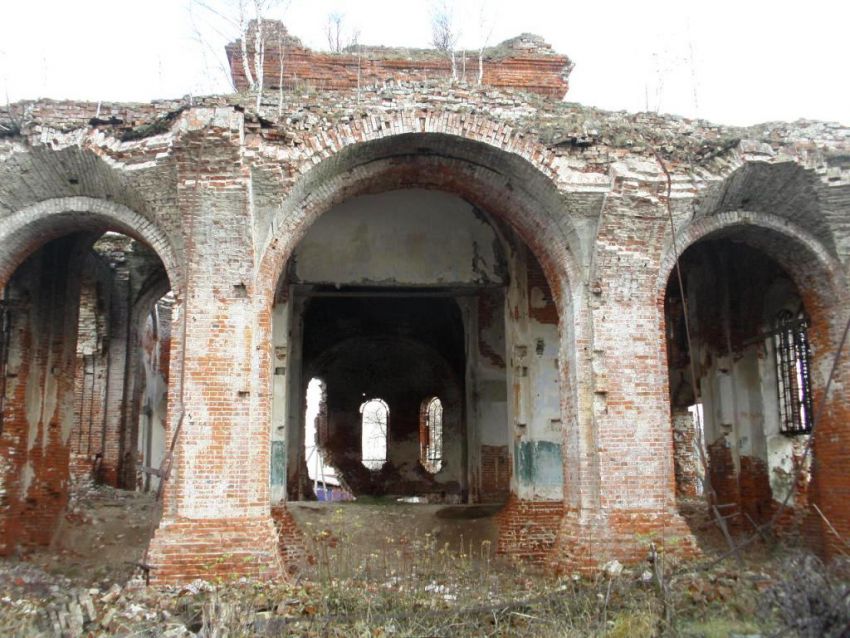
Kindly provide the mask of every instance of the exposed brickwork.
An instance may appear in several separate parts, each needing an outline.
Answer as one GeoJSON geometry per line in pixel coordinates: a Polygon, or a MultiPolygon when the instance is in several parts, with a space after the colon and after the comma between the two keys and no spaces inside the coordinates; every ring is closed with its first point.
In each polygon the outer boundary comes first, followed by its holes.
{"type": "Polygon", "coordinates": [[[738,479],[740,494],[741,510],[758,523],[766,522],[774,511],[773,496],[769,480],[767,463],[763,459],[743,455],[740,459],[740,471],[738,479]]]}
{"type": "MultiPolygon", "coordinates": [[[[287,88],[304,86],[322,90],[356,89],[362,87],[450,78],[452,72],[450,57],[435,50],[409,49],[391,49],[380,47],[360,47],[341,53],[318,53],[304,47],[298,39],[290,36],[279,21],[263,21],[265,43],[264,84],[271,89],[282,85],[287,88]]],[[[484,51],[483,84],[494,87],[524,90],[561,100],[568,91],[568,77],[573,65],[567,56],[557,54],[538,36],[525,34],[484,51]]],[[[238,90],[246,90],[249,86],[244,70],[241,42],[237,41],[226,46],[233,81],[238,90]]],[[[465,65],[459,58],[457,64],[467,67],[466,79],[459,70],[459,79],[477,83],[478,58],[467,52],[468,59],[465,65]]],[[[256,23],[252,21],[246,38],[248,59],[253,61],[256,23]]]]}
{"type": "Polygon", "coordinates": [[[698,438],[694,419],[689,412],[673,414],[673,437],[674,465],[677,495],[688,497],[694,497],[701,493],[701,480],[703,473],[702,465],[698,448],[698,438]]]}
{"type": "Polygon", "coordinates": [[[79,238],[70,237],[48,245],[31,256],[21,268],[9,287],[10,299],[18,302],[12,306],[12,330],[15,335],[6,372],[11,381],[6,387],[0,454],[6,461],[5,473],[0,479],[0,554],[9,554],[17,548],[45,545],[51,541],[57,520],[67,503],[69,480],[69,438],[73,425],[74,372],[77,308],[80,288],[79,271],[79,238]],[[50,291],[46,294],[35,294],[39,290],[50,291]]]}
{"type": "MultiPolygon", "coordinates": [[[[814,457],[810,500],[818,505],[838,534],[845,538],[850,529],[850,482],[847,470],[850,465],[849,446],[846,441],[846,424],[850,422],[850,403],[846,391],[834,390],[835,394],[829,403],[815,438],[813,451],[814,457]]],[[[827,556],[842,556],[847,550],[821,519],[815,520],[820,529],[820,541],[827,556]]],[[[845,363],[840,366],[839,379],[850,379],[850,367],[845,363]]]]}
{"type": "Polygon", "coordinates": [[[272,508],[271,513],[278,536],[278,546],[283,566],[290,571],[308,558],[304,536],[291,513],[285,506],[277,506],[272,508]]]}
{"type": "Polygon", "coordinates": [[[496,517],[500,532],[497,547],[497,554],[527,561],[534,564],[542,565],[551,559],[559,533],[564,514],[564,503],[547,501],[543,502],[533,502],[520,500],[512,495],[503,509],[496,517]]]}
{"type": "Polygon", "coordinates": [[[205,519],[167,519],[162,521],[156,533],[149,558],[152,583],[164,584],[201,578],[208,580],[227,579],[243,577],[262,578],[280,577],[281,573],[281,564],[275,527],[270,517],[203,520],[205,519]]]}
{"type": "Polygon", "coordinates": [[[693,558],[699,555],[699,550],[689,529],[680,516],[670,512],[651,513],[638,510],[631,511],[621,510],[609,517],[599,517],[584,521],[580,520],[578,511],[567,509],[559,533],[554,565],[555,570],[564,573],[592,573],[611,560],[617,560],[625,564],[638,565],[645,564],[650,552],[650,546],[654,544],[657,551],[685,559],[693,558]]]}
{"type": "Polygon", "coordinates": [[[92,254],[87,257],[82,276],[77,343],[76,373],[74,398],[76,419],[70,442],[71,448],[71,474],[74,481],[80,483],[92,482],[96,479],[102,459],[104,392],[107,364],[105,350],[109,342],[108,325],[109,294],[111,290],[108,266],[92,254]]]}
{"type": "Polygon", "coordinates": [[[607,548],[610,556],[626,563],[639,564],[645,561],[649,555],[650,543],[655,543],[660,550],[682,558],[690,558],[696,556],[699,552],[690,530],[679,515],[675,513],[651,513],[644,511],[619,511],[609,518],[610,534],[606,540],[607,548]]]}
{"type": "Polygon", "coordinates": [[[510,491],[511,461],[507,446],[498,446],[482,445],[480,453],[480,475],[481,479],[480,498],[482,502],[502,502],[506,500],[510,491]]]}
{"type": "Polygon", "coordinates": [[[714,494],[714,504],[733,504],[740,503],[740,493],[736,468],[733,460],[731,451],[725,440],[720,440],[708,445],[708,455],[709,467],[708,478],[714,494]]]}
{"type": "MultiPolygon", "coordinates": [[[[816,393],[820,393],[847,307],[846,262],[850,249],[850,177],[840,160],[850,152],[850,130],[834,125],[805,122],[738,130],[660,116],[606,113],[518,92],[474,89],[429,81],[350,91],[262,96],[259,118],[248,95],[137,105],[100,104],[84,104],[44,102],[11,106],[22,134],[0,138],[0,280],[3,284],[44,241],[76,232],[121,231],[148,244],[161,258],[176,294],[169,379],[170,433],[182,423],[163,519],[150,551],[156,582],[220,576],[278,574],[281,538],[296,535],[286,514],[275,513],[283,534],[274,529],[269,499],[273,300],[288,259],[312,223],[333,206],[357,195],[407,188],[439,189],[459,195],[504,225],[540,261],[529,268],[529,311],[552,325],[560,318],[557,366],[561,391],[560,441],[564,463],[564,501],[522,501],[514,495],[500,517],[500,552],[567,569],[587,569],[609,558],[641,562],[650,538],[691,552],[688,530],[673,510],[675,473],[665,340],[664,296],[674,259],[666,208],[667,183],[656,150],[673,176],[673,206],[679,251],[717,231],[770,255],[793,276],[811,320],[816,393]]],[[[80,379],[75,302],[61,305],[43,280],[32,298],[32,318],[74,333],[48,346],[45,331],[16,327],[16,346],[28,351],[7,387],[0,464],[2,552],[46,540],[67,495],[69,450],[59,433],[66,423],[57,417],[32,424],[25,418],[26,384],[66,401],[80,379]],[[48,354],[61,363],[55,384],[48,354]]],[[[850,535],[847,393],[835,390],[815,441],[812,497],[843,536],[850,535]]],[[[710,453],[712,481],[721,501],[746,499],[758,510],[767,500],[763,470],[745,460],[739,477],[731,450],[715,444],[710,453]]],[[[836,549],[835,541],[816,519],[811,542],[836,549]]],[[[480,351],[496,370],[516,353],[480,351]]],[[[495,297],[477,308],[495,322],[501,316],[495,297]]],[[[480,451],[483,469],[505,454],[498,447],[480,451]]],[[[134,437],[125,417],[119,458],[134,437]]],[[[85,412],[69,404],[68,412],[82,423],[85,412]]]]}

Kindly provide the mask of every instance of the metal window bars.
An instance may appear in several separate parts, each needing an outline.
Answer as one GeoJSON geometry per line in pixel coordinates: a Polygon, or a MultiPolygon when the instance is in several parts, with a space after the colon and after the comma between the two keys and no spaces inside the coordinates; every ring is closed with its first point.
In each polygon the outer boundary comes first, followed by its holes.
{"type": "Polygon", "coordinates": [[[778,313],[775,320],[774,342],[776,365],[780,422],[779,427],[781,433],[788,436],[807,434],[812,431],[812,398],[810,369],[811,353],[807,333],[807,321],[802,315],[795,317],[787,309],[778,313]]]}
{"type": "Polygon", "coordinates": [[[434,397],[427,404],[425,417],[426,421],[425,433],[427,436],[427,440],[424,450],[424,457],[421,462],[429,472],[436,473],[441,469],[443,461],[443,407],[439,398],[434,397]]]}

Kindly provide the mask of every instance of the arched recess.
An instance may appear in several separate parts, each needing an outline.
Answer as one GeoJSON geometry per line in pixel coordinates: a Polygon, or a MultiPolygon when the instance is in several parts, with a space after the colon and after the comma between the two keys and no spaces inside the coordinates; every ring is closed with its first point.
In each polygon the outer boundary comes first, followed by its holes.
{"type": "Polygon", "coordinates": [[[0,284],[4,284],[15,269],[30,252],[47,241],[74,232],[88,231],[100,234],[109,230],[125,234],[145,243],[160,256],[173,289],[182,290],[182,270],[172,243],[167,234],[148,218],[121,204],[105,200],[81,196],[48,199],[26,207],[3,217],[0,232],[0,284]]]}
{"type": "MultiPolygon", "coordinates": [[[[584,337],[586,328],[573,309],[582,305],[586,232],[574,211],[579,205],[557,190],[552,181],[524,159],[486,144],[448,134],[399,134],[352,145],[316,165],[297,182],[281,209],[268,220],[267,241],[258,267],[257,294],[259,325],[256,347],[262,354],[257,371],[258,395],[272,385],[272,374],[281,375],[290,369],[294,352],[276,341],[285,330],[272,330],[272,307],[286,295],[278,288],[290,257],[321,215],[353,199],[418,189],[444,193],[467,202],[499,228],[502,224],[539,264],[541,277],[545,277],[557,315],[556,376],[561,391],[558,412],[547,425],[557,441],[543,452],[558,458],[558,508],[581,509],[584,493],[578,488],[587,454],[579,449],[589,440],[578,432],[590,425],[579,417],[586,398],[578,390],[585,372],[575,344],[584,337]],[[267,344],[275,341],[273,353],[267,344]],[[563,480],[568,471],[571,481],[563,480]]],[[[535,392],[522,390],[523,358],[534,359],[547,345],[523,335],[508,348],[508,367],[512,369],[512,405],[524,402],[509,418],[519,441],[527,421],[521,410],[534,411],[535,392]]],[[[540,459],[535,445],[523,449],[524,461],[533,464],[540,459]]],[[[272,438],[291,422],[287,414],[280,423],[279,411],[272,427],[272,438]]],[[[554,539],[560,519],[546,512],[554,539]]],[[[516,477],[518,451],[511,449],[512,474],[516,477]]],[[[517,499],[535,500],[533,487],[517,499]]],[[[257,413],[268,415],[271,407],[257,405],[257,413]]],[[[511,302],[529,307],[528,296],[511,302]]],[[[272,451],[272,468],[277,465],[272,451]]]]}
{"type": "Polygon", "coordinates": [[[419,438],[420,448],[419,463],[431,474],[435,474],[443,468],[444,462],[444,412],[443,401],[435,395],[426,398],[420,403],[419,426],[419,438]]]}
{"type": "MultiPolygon", "coordinates": [[[[686,403],[706,403],[703,407],[709,478],[718,502],[734,504],[738,510],[761,522],[771,517],[789,492],[792,506],[780,520],[787,523],[796,514],[805,517],[804,536],[812,547],[829,549],[833,542],[820,520],[805,509],[808,503],[815,502],[839,530],[850,530],[850,514],[845,506],[850,495],[843,473],[847,460],[847,406],[834,385],[816,430],[811,468],[803,471],[801,484],[789,484],[799,467],[806,440],[781,435],[780,428],[775,318],[786,311],[805,318],[811,350],[811,383],[816,407],[824,398],[824,389],[847,315],[848,289],[841,264],[819,238],[787,219],[759,212],[735,210],[699,217],[678,232],[676,239],[688,305],[700,397],[691,397],[690,351],[685,353],[684,324],[671,321],[682,312],[672,242],[667,245],[658,282],[658,306],[664,310],[674,423],[685,416],[682,410],[686,403]],[[709,308],[694,268],[695,259],[714,272],[710,287],[722,308],[709,308]],[[706,346],[709,313],[713,313],[720,348],[706,346]]],[[[837,382],[850,373],[846,357],[839,363],[837,382]]],[[[694,435],[676,430],[674,436],[690,441],[694,435]]],[[[685,417],[683,428],[691,425],[685,417]]]]}
{"type": "MultiPolygon", "coordinates": [[[[78,338],[90,327],[79,324],[81,289],[91,262],[108,260],[95,249],[102,242],[138,240],[155,269],[166,270],[165,280],[181,281],[180,271],[169,240],[150,220],[117,203],[82,197],[45,200],[3,217],[0,233],[0,280],[4,288],[4,309],[11,316],[8,347],[4,348],[3,377],[11,381],[4,384],[2,437],[5,463],[0,476],[5,496],[0,518],[0,553],[14,551],[17,546],[31,547],[48,543],[69,495],[71,454],[74,431],[80,426],[79,383],[76,373],[86,355],[77,351],[78,338]]],[[[97,399],[101,404],[97,421],[88,425],[99,429],[89,433],[101,446],[91,450],[110,484],[120,484],[126,392],[131,293],[134,289],[124,265],[110,273],[111,264],[96,277],[98,287],[109,288],[109,347],[94,346],[102,352],[104,364],[97,399]]],[[[98,304],[93,285],[86,303],[98,304]]],[[[94,401],[93,386],[88,384],[89,393],[94,401]]]]}
{"type": "Polygon", "coordinates": [[[724,178],[712,184],[700,196],[699,204],[694,212],[694,218],[697,222],[730,213],[734,214],[744,210],[753,215],[771,219],[773,224],[789,223],[806,229],[807,233],[828,251],[835,252],[835,243],[827,216],[824,212],[824,198],[820,194],[821,186],[817,172],[803,167],[797,161],[787,160],[775,162],[751,161],[745,162],[724,174],[724,178]]]}

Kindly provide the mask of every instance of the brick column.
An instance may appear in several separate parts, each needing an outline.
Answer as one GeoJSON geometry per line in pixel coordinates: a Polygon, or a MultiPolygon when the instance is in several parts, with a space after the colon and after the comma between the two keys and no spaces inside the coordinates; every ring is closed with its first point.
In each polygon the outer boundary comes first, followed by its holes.
{"type": "Polygon", "coordinates": [[[153,581],[161,583],[201,578],[278,575],[281,571],[269,502],[269,445],[268,422],[252,415],[255,363],[253,296],[253,226],[248,199],[249,177],[241,162],[241,115],[230,109],[199,109],[192,111],[187,131],[175,151],[178,161],[178,196],[185,231],[187,291],[178,291],[169,400],[171,437],[183,411],[172,479],[168,487],[162,522],[153,539],[149,556],[153,581]]]}
{"type": "MultiPolygon", "coordinates": [[[[583,508],[578,511],[568,511],[562,532],[562,567],[568,570],[596,566],[615,558],[626,563],[645,560],[650,540],[668,551],[695,552],[694,538],[676,510],[670,409],[664,329],[664,309],[655,290],[662,243],[667,228],[666,211],[658,199],[622,193],[623,182],[618,178],[602,212],[587,302],[593,329],[584,349],[591,369],[591,404],[587,413],[579,414],[580,444],[594,461],[581,468],[589,474],[581,480],[583,508]]],[[[663,177],[656,183],[641,184],[644,189],[664,191],[663,177]]]]}
{"type": "Polygon", "coordinates": [[[80,296],[78,306],[78,327],[76,345],[74,414],[75,422],[70,442],[71,449],[70,472],[74,482],[87,483],[93,481],[96,459],[102,452],[102,436],[104,396],[103,385],[106,367],[103,348],[108,342],[106,326],[110,297],[99,293],[110,290],[111,280],[109,270],[92,253],[85,255],[81,278],[80,296]]]}
{"type": "Polygon", "coordinates": [[[100,482],[116,487],[120,484],[121,455],[122,451],[121,439],[123,426],[125,379],[127,370],[129,314],[129,290],[130,284],[126,267],[121,266],[116,269],[112,284],[109,318],[107,363],[104,390],[103,439],[103,455],[98,478],[100,482]]]}
{"type": "MultiPolygon", "coordinates": [[[[825,398],[824,391],[828,374],[833,364],[842,330],[847,320],[847,310],[850,306],[850,292],[845,287],[828,292],[825,281],[826,277],[822,274],[803,282],[804,305],[810,315],[811,323],[809,334],[813,354],[812,371],[815,411],[826,400],[815,430],[812,453],[810,502],[816,505],[828,521],[829,525],[814,511],[809,512],[805,533],[807,542],[828,559],[846,554],[846,547],[836,534],[846,541],[850,536],[850,429],[850,397],[846,388],[850,380],[850,344],[846,344],[833,379],[830,395],[825,398]]],[[[839,275],[832,278],[840,286],[846,286],[839,275]]],[[[802,486],[795,486],[795,491],[799,492],[802,486]]]]}

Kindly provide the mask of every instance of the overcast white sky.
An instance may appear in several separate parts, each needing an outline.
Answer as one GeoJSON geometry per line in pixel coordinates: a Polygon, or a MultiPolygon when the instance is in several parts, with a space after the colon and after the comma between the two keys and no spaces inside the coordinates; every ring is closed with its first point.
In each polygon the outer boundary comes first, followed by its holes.
{"type": "MultiPolygon", "coordinates": [[[[771,120],[820,119],[850,124],[850,4],[846,0],[772,1],[621,1],[484,0],[496,22],[491,41],[495,43],[523,32],[538,33],[576,63],[567,100],[609,109],[658,110],[730,124],[749,124],[771,120]]],[[[223,57],[222,45],[231,35],[222,24],[190,0],[45,0],[41,2],[9,0],[0,19],[0,90],[12,100],[41,97],[100,100],[146,100],[228,90],[213,52],[223,57]],[[207,45],[198,44],[199,31],[207,45]]],[[[291,32],[313,48],[326,47],[323,31],[329,11],[344,12],[347,24],[360,30],[362,43],[426,47],[430,38],[429,0],[291,0],[283,17],[291,32]]],[[[479,36],[478,6],[482,0],[455,0],[464,45],[475,49],[479,36]]],[[[229,0],[204,0],[218,5],[229,0]]]]}

